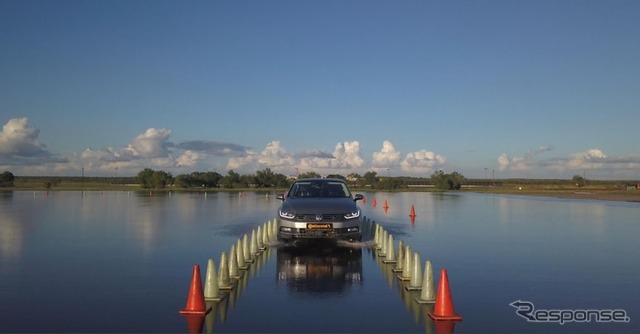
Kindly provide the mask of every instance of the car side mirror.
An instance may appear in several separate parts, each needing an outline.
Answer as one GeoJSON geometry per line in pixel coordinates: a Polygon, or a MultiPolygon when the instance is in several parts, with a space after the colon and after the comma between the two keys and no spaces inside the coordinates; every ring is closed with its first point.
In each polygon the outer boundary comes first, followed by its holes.
{"type": "Polygon", "coordinates": [[[284,201],[284,194],[278,194],[276,197],[278,200],[283,201],[284,201]]]}
{"type": "Polygon", "coordinates": [[[361,194],[355,194],[354,198],[354,202],[356,202],[360,200],[363,200],[364,198],[365,197],[361,194]]]}

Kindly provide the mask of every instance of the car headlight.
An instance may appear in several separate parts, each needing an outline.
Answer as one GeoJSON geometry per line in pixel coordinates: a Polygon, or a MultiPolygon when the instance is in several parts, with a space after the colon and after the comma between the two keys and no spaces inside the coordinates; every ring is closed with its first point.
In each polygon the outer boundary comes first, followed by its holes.
{"type": "Polygon", "coordinates": [[[295,214],[293,213],[281,210],[279,210],[279,216],[282,218],[289,219],[293,219],[295,216],[295,214]]]}
{"type": "Polygon", "coordinates": [[[358,211],[351,212],[344,215],[344,218],[347,219],[351,219],[358,218],[360,215],[360,210],[356,210],[358,211]]]}

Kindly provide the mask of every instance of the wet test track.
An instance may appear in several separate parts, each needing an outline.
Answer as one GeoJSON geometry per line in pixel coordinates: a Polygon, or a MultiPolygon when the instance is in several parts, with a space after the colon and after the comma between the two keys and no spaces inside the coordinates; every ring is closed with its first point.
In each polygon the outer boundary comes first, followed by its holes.
{"type": "MultiPolygon", "coordinates": [[[[202,298],[199,308],[199,315],[185,315],[187,328],[190,333],[201,333],[204,328],[208,334],[216,331],[216,323],[225,323],[252,278],[259,274],[275,252],[276,259],[277,285],[283,285],[289,293],[311,301],[348,294],[349,290],[363,287],[363,252],[372,257],[380,270],[380,274],[392,289],[397,278],[397,290],[407,311],[411,312],[416,326],[423,320],[425,332],[450,333],[454,331],[455,321],[435,321],[426,315],[434,311],[435,293],[429,261],[429,282],[425,270],[424,282],[418,253],[413,254],[407,244],[405,254],[402,240],[397,243],[397,252],[393,237],[381,226],[363,218],[363,242],[353,242],[326,240],[309,240],[292,244],[285,244],[273,240],[278,227],[274,221],[265,223],[257,232],[253,230],[250,241],[247,235],[238,239],[237,248],[232,244],[228,267],[226,254],[222,254],[218,271],[213,259],[209,259],[202,298]],[[428,301],[420,298],[427,295],[427,290],[432,291],[428,301]],[[402,271],[403,263],[405,268],[414,268],[402,271]],[[229,279],[229,267],[233,278],[229,279]]],[[[181,312],[192,307],[192,295],[194,291],[190,289],[186,307],[181,312]]],[[[192,283],[199,287],[199,269],[194,274],[192,283]]],[[[342,322],[334,318],[327,318],[325,321],[338,324],[342,322]]],[[[350,321],[354,323],[346,327],[354,329],[358,328],[357,321],[350,321]]],[[[299,310],[289,310],[293,317],[299,316],[299,310]]],[[[319,305],[315,312],[322,314],[323,306],[319,305]]],[[[314,326],[306,327],[305,332],[315,331],[314,326]]],[[[327,327],[331,331],[341,331],[339,327],[327,327]]],[[[451,300],[446,300],[446,307],[453,307],[451,300]]],[[[268,324],[262,330],[270,328],[268,324]]]]}

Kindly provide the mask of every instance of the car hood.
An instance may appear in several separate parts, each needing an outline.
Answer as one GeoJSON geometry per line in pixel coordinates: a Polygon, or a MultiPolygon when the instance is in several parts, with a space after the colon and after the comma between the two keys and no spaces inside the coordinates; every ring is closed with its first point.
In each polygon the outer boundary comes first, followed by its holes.
{"type": "Polygon", "coordinates": [[[352,212],[357,210],[357,206],[352,198],[288,198],[282,205],[282,210],[299,214],[312,214],[323,213],[327,214],[338,213],[345,213],[352,212]]]}

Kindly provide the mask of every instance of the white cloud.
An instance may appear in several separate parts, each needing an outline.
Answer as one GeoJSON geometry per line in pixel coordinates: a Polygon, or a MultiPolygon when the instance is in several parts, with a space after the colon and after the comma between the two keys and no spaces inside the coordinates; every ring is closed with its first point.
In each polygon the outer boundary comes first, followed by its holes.
{"type": "Polygon", "coordinates": [[[372,168],[387,168],[400,161],[401,155],[400,151],[396,151],[392,143],[386,140],[385,140],[382,147],[381,151],[373,153],[372,168]]]}
{"type": "Polygon", "coordinates": [[[121,153],[117,151],[112,148],[107,148],[100,150],[95,150],[88,148],[80,154],[80,158],[87,161],[96,160],[106,162],[128,161],[131,160],[129,157],[124,157],[121,153]]]}
{"type": "Polygon", "coordinates": [[[497,162],[498,160],[498,169],[501,171],[509,170],[518,171],[523,171],[530,170],[534,164],[531,157],[526,158],[524,157],[510,157],[506,154],[503,153],[502,155],[498,157],[497,162]]]}
{"type": "Polygon", "coordinates": [[[201,154],[194,152],[190,150],[187,150],[181,155],[176,159],[176,162],[177,166],[192,166],[196,165],[198,161],[202,158],[201,154]]]}
{"type": "Polygon", "coordinates": [[[607,163],[607,156],[600,149],[594,148],[595,149],[590,149],[584,152],[573,154],[565,166],[572,169],[586,169],[601,168],[606,161],[607,163]]]}
{"type": "Polygon", "coordinates": [[[364,162],[360,155],[360,145],[357,141],[338,143],[335,148],[332,155],[320,150],[312,151],[306,151],[295,155],[290,153],[283,147],[279,141],[271,141],[262,152],[258,153],[249,150],[246,155],[242,157],[234,157],[230,158],[227,164],[227,169],[243,169],[249,172],[266,168],[270,168],[276,172],[288,174],[296,172],[302,172],[314,171],[322,174],[331,173],[344,172],[362,167],[364,162]]]}
{"type": "Polygon", "coordinates": [[[503,153],[503,154],[499,156],[497,160],[498,164],[498,167],[499,171],[503,171],[507,169],[510,163],[510,160],[507,154],[505,153],[503,153]]]}
{"type": "Polygon", "coordinates": [[[294,158],[287,152],[285,148],[281,145],[280,141],[271,141],[265,148],[257,157],[259,163],[264,166],[270,166],[274,167],[281,166],[292,166],[295,162],[294,158]]]}
{"type": "Polygon", "coordinates": [[[553,146],[549,145],[541,146],[535,149],[528,150],[526,154],[522,157],[511,157],[505,153],[499,156],[497,160],[498,164],[498,169],[501,171],[509,170],[516,171],[526,171],[536,167],[536,162],[535,160],[537,156],[549,151],[553,150],[553,146]]]}
{"type": "Polygon", "coordinates": [[[49,155],[45,148],[46,146],[38,141],[39,130],[27,124],[28,120],[26,117],[11,119],[4,125],[0,134],[0,155],[3,155],[19,157],[32,157],[44,155],[49,155]]]}
{"type": "Polygon", "coordinates": [[[436,166],[440,166],[444,164],[446,160],[443,156],[439,155],[432,151],[422,150],[414,152],[408,153],[405,159],[401,162],[400,166],[402,171],[413,173],[428,173],[433,172],[436,166]]]}
{"type": "Polygon", "coordinates": [[[188,150],[204,154],[211,156],[240,156],[245,154],[248,148],[237,144],[213,141],[203,140],[193,140],[176,144],[172,147],[183,150],[188,150]]]}
{"type": "Polygon", "coordinates": [[[325,150],[317,149],[313,149],[311,150],[305,150],[294,154],[294,157],[299,158],[321,158],[328,159],[335,158],[332,154],[325,150]]]}
{"type": "MultiPolygon", "coordinates": [[[[171,130],[150,128],[134,137],[128,145],[118,148],[87,149],[80,153],[74,153],[64,156],[53,154],[46,149],[46,145],[38,141],[40,130],[28,124],[28,119],[24,117],[9,120],[0,130],[0,167],[21,175],[79,175],[83,167],[86,175],[134,175],[143,168],[164,169],[176,174],[212,168],[221,170],[226,164],[227,168],[250,174],[265,168],[271,168],[274,172],[290,175],[297,171],[301,173],[314,171],[324,175],[336,173],[346,175],[352,172],[360,173],[378,169],[397,169],[403,173],[413,175],[428,174],[434,170],[447,167],[445,158],[433,151],[421,150],[408,153],[405,158],[401,160],[401,152],[388,140],[383,141],[381,149],[372,153],[372,161],[365,161],[361,156],[361,145],[358,140],[338,142],[332,151],[322,148],[303,150],[294,154],[287,151],[280,141],[270,141],[260,152],[238,144],[205,140],[192,140],[177,144],[170,142],[171,130]]],[[[528,177],[533,173],[546,177],[566,177],[589,169],[595,177],[637,179],[640,168],[640,155],[609,156],[597,147],[573,154],[541,160],[542,155],[554,149],[551,145],[531,149],[520,155],[502,153],[497,159],[497,170],[505,172],[503,176],[526,172],[521,176],[528,177]]]]}
{"type": "Polygon", "coordinates": [[[608,178],[620,177],[621,178],[633,178],[640,166],[640,156],[631,155],[627,156],[610,157],[601,150],[597,148],[593,148],[585,151],[572,154],[568,157],[557,157],[548,159],[538,160],[534,159],[536,154],[548,150],[537,149],[535,154],[531,154],[532,150],[524,157],[511,157],[506,154],[500,155],[497,160],[499,170],[508,172],[527,171],[537,171],[545,175],[556,174],[561,177],[567,177],[573,174],[579,174],[585,170],[592,170],[598,175],[602,175],[608,178]]]}
{"type": "Polygon", "coordinates": [[[244,166],[252,165],[256,165],[257,160],[256,157],[256,153],[252,151],[248,151],[246,156],[242,157],[233,157],[228,160],[226,168],[228,170],[235,170],[243,167],[244,166]]]}
{"type": "Polygon", "coordinates": [[[177,159],[171,158],[169,149],[172,145],[168,140],[171,133],[170,129],[161,129],[149,128],[144,132],[135,137],[128,146],[120,150],[114,149],[110,147],[98,150],[88,148],[66,166],[58,166],[57,168],[77,169],[84,168],[87,173],[99,173],[108,175],[112,175],[119,172],[122,175],[135,175],[140,169],[145,168],[159,169],[166,168],[172,168],[181,163],[179,166],[187,166],[186,163],[197,158],[199,154],[195,153],[189,154],[188,151],[177,159]]]}
{"type": "Polygon", "coordinates": [[[540,146],[539,148],[535,149],[529,150],[526,156],[527,157],[532,158],[540,154],[550,151],[551,151],[555,148],[551,145],[546,145],[544,146],[540,146]]]}
{"type": "Polygon", "coordinates": [[[162,129],[148,128],[146,132],[137,136],[123,151],[123,153],[134,157],[153,158],[165,157],[169,155],[168,146],[169,146],[168,139],[172,131],[168,129],[162,129]]]}
{"type": "Polygon", "coordinates": [[[360,143],[357,141],[350,141],[336,144],[333,154],[308,158],[304,158],[299,161],[298,168],[302,171],[314,171],[325,174],[332,173],[344,172],[362,167],[364,163],[364,159],[360,156],[360,143]]]}
{"type": "Polygon", "coordinates": [[[333,154],[335,158],[335,162],[333,165],[334,168],[357,168],[362,167],[364,161],[360,155],[360,143],[357,141],[353,141],[349,142],[339,143],[336,146],[333,154]]]}
{"type": "Polygon", "coordinates": [[[242,168],[249,170],[251,172],[269,167],[273,169],[280,167],[293,166],[295,163],[295,159],[286,150],[279,141],[273,141],[268,143],[263,151],[259,153],[249,150],[247,151],[246,156],[240,157],[234,157],[230,158],[227,164],[227,169],[232,169],[234,170],[242,168]]]}

